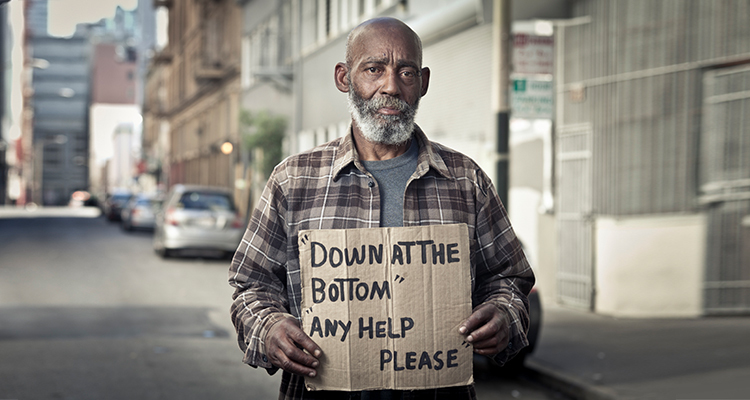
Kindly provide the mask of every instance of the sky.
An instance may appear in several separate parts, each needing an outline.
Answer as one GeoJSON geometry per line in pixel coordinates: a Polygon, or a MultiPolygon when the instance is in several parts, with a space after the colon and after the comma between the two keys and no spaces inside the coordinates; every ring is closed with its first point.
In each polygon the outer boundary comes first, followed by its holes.
{"type": "Polygon", "coordinates": [[[114,16],[117,5],[119,5],[126,10],[133,10],[137,5],[137,0],[48,0],[48,27],[50,35],[59,36],[69,36],[73,34],[77,23],[88,22],[96,22],[103,18],[110,18],[114,16]]]}

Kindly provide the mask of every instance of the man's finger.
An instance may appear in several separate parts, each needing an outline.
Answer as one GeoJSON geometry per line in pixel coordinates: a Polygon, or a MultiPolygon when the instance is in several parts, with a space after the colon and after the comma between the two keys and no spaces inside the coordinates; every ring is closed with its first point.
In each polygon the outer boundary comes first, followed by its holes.
{"type": "Polygon", "coordinates": [[[316,373],[315,369],[306,366],[295,361],[290,358],[282,351],[276,351],[271,358],[272,364],[286,371],[294,374],[307,376],[314,377],[316,373]]]}
{"type": "Polygon", "coordinates": [[[312,377],[316,375],[315,368],[320,364],[316,357],[323,353],[318,346],[301,330],[296,320],[291,319],[287,319],[279,322],[270,329],[267,338],[267,350],[272,364],[286,371],[293,373],[312,377]]]}
{"type": "Polygon", "coordinates": [[[497,337],[500,327],[498,321],[495,319],[490,319],[486,324],[473,331],[471,331],[467,337],[467,341],[475,345],[480,342],[487,340],[490,340],[497,337]]]}
{"type": "Polygon", "coordinates": [[[459,332],[466,335],[471,333],[478,328],[484,325],[494,314],[493,309],[497,309],[493,305],[489,304],[484,305],[479,307],[460,325],[459,332]]]}
{"type": "Polygon", "coordinates": [[[306,334],[302,330],[298,328],[298,329],[290,331],[290,338],[303,349],[316,358],[318,358],[322,355],[322,351],[318,345],[306,334]]]}
{"type": "Polygon", "coordinates": [[[280,342],[279,347],[287,358],[294,362],[308,367],[315,368],[319,363],[317,358],[304,351],[289,337],[289,340],[280,342]]]}
{"type": "Polygon", "coordinates": [[[495,354],[501,351],[506,347],[508,343],[508,339],[507,335],[501,335],[499,336],[495,336],[479,341],[472,342],[474,351],[480,354],[495,354]]]}

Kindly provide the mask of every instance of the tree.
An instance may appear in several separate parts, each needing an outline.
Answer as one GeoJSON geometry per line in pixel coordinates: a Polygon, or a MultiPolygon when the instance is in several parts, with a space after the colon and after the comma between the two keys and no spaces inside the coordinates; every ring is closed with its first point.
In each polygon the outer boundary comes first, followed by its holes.
{"type": "Polygon", "coordinates": [[[253,113],[247,110],[241,110],[240,115],[240,131],[244,148],[250,155],[254,154],[256,149],[262,150],[262,156],[260,160],[255,160],[254,165],[261,170],[265,177],[269,177],[273,169],[282,159],[282,145],[287,125],[287,120],[284,116],[273,115],[269,112],[265,110],[253,113]]]}

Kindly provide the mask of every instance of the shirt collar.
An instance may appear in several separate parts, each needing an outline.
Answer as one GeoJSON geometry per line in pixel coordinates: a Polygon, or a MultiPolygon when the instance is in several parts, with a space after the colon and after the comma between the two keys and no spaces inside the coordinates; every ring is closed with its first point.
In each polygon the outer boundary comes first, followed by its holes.
{"type": "MultiPolygon", "coordinates": [[[[431,168],[444,177],[450,179],[454,179],[453,175],[449,170],[435,148],[420,128],[416,124],[412,138],[418,141],[419,149],[417,171],[418,177],[424,176],[431,168]]],[[[365,170],[360,161],[354,142],[351,124],[350,123],[347,135],[342,138],[334,160],[333,171],[334,181],[337,180],[340,174],[348,165],[353,164],[359,169],[363,171],[365,170]]]]}

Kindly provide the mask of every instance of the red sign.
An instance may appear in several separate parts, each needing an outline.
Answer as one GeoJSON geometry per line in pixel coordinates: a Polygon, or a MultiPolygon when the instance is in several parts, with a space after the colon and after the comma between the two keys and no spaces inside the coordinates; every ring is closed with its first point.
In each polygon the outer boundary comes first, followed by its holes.
{"type": "Polygon", "coordinates": [[[527,74],[553,74],[554,62],[554,38],[551,36],[539,36],[524,34],[514,34],[513,41],[513,72],[527,74]]]}

